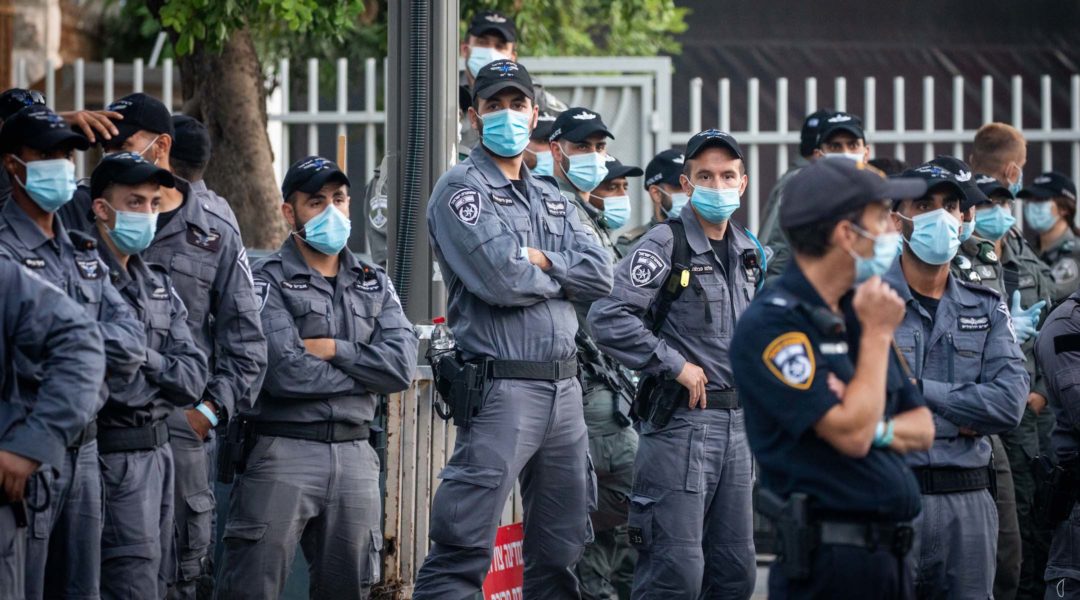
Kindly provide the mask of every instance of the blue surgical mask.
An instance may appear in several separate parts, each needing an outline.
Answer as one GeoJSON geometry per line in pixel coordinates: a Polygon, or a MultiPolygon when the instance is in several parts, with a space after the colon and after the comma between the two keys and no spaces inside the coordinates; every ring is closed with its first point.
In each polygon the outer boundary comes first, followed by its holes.
{"type": "Polygon", "coordinates": [[[538,176],[554,176],[554,164],[552,155],[550,151],[540,151],[534,153],[536,160],[536,166],[532,169],[532,174],[538,176]]]}
{"type": "Polygon", "coordinates": [[[25,162],[14,156],[14,158],[26,167],[26,182],[13,178],[22,186],[33,201],[45,212],[54,213],[71,199],[76,189],[75,166],[72,161],[65,159],[56,159],[25,162]]]}
{"type": "Polygon", "coordinates": [[[967,221],[962,221],[959,236],[959,240],[961,243],[965,242],[970,239],[974,232],[975,228],[975,220],[971,220],[967,221]]]}
{"type": "Polygon", "coordinates": [[[671,209],[667,212],[669,217],[674,218],[679,216],[683,208],[689,201],[689,196],[683,192],[679,192],[671,195],[672,203],[671,209]]]}
{"type": "Polygon", "coordinates": [[[531,113],[506,109],[486,114],[481,117],[483,128],[481,140],[485,147],[496,155],[507,158],[514,157],[522,153],[529,141],[531,113]]]}
{"type": "Polygon", "coordinates": [[[345,246],[351,231],[351,222],[335,205],[331,204],[322,212],[308,221],[303,227],[304,234],[303,239],[310,246],[321,253],[332,256],[338,254],[345,246]]]}
{"type": "Polygon", "coordinates": [[[1014,197],[1018,195],[1023,188],[1023,172],[1019,170],[1018,180],[1014,183],[1010,183],[1008,187],[1009,191],[1014,197]]]}
{"type": "Polygon", "coordinates": [[[872,257],[863,257],[853,252],[849,252],[855,261],[855,284],[861,283],[871,277],[884,275],[893,264],[901,246],[901,235],[896,232],[881,233],[875,237],[853,224],[856,231],[861,235],[874,241],[872,257]]]}
{"type": "Polygon", "coordinates": [[[498,60],[509,60],[510,57],[502,54],[492,48],[488,47],[471,46],[468,60],[467,61],[467,66],[474,79],[482,68],[487,65],[498,60]]]}
{"type": "Polygon", "coordinates": [[[991,208],[981,210],[976,212],[975,227],[980,236],[988,240],[996,241],[1002,238],[1011,228],[1015,224],[1016,220],[1008,209],[1000,205],[996,205],[991,208]]]}
{"type": "Polygon", "coordinates": [[[695,186],[691,184],[694,190],[690,198],[690,202],[698,214],[707,221],[714,224],[718,224],[730,218],[740,205],[739,188],[715,188],[700,186],[695,186]]]}
{"type": "Polygon", "coordinates": [[[901,218],[912,222],[914,226],[911,236],[907,241],[913,252],[920,260],[931,265],[942,265],[951,261],[956,254],[960,244],[959,235],[960,223],[958,219],[944,209],[938,209],[909,218],[900,214],[901,218]]]}
{"type": "Polygon", "coordinates": [[[1037,233],[1043,233],[1050,230],[1056,224],[1057,220],[1052,211],[1052,201],[1034,201],[1028,200],[1024,206],[1024,218],[1026,223],[1037,233]]]}
{"type": "Polygon", "coordinates": [[[632,213],[631,204],[629,196],[613,196],[611,197],[603,198],[604,211],[604,220],[607,226],[613,230],[623,227],[629,219],[632,213]]]}
{"type": "Polygon", "coordinates": [[[107,233],[119,251],[128,256],[140,253],[150,245],[156,233],[157,223],[157,213],[149,213],[120,211],[108,206],[116,215],[116,222],[114,227],[107,233]]]}
{"type": "Polygon", "coordinates": [[[599,153],[593,152],[589,153],[572,155],[568,156],[569,167],[565,172],[566,178],[579,190],[585,192],[592,192],[604,179],[608,173],[605,156],[599,153]]]}

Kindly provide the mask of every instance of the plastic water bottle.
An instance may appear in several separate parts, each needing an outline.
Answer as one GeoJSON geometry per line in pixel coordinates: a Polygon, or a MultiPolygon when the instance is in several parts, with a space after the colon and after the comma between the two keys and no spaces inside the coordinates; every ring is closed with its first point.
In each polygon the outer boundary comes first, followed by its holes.
{"type": "Polygon", "coordinates": [[[453,351],[457,347],[452,334],[446,323],[445,317],[435,317],[432,322],[435,326],[431,336],[430,347],[433,353],[441,353],[453,351]]]}

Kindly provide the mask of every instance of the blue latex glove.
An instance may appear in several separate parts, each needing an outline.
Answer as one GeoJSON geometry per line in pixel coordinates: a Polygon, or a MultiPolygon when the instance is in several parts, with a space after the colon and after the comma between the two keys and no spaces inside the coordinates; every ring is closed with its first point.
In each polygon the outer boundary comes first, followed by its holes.
{"type": "Polygon", "coordinates": [[[1040,314],[1042,309],[1046,304],[1046,300],[1041,300],[1035,303],[1026,309],[1022,309],[1020,290],[1015,290],[1012,296],[1010,313],[1012,317],[1014,330],[1016,334],[1018,342],[1022,344],[1029,340],[1037,334],[1037,327],[1040,314]]]}

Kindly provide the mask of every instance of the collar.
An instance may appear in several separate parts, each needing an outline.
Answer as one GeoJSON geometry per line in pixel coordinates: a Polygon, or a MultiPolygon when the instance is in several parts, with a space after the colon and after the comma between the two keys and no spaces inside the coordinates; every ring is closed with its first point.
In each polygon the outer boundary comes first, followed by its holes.
{"type": "MultiPolygon", "coordinates": [[[[30,250],[35,250],[51,241],[19,206],[12,195],[0,210],[0,214],[9,224],[16,236],[23,245],[30,250]]],[[[70,245],[70,240],[67,240],[67,234],[59,216],[54,214],[53,224],[54,240],[59,245],[70,245]]]]}
{"type": "Polygon", "coordinates": [[[827,304],[807,278],[796,261],[792,260],[788,265],[779,278],[777,285],[796,297],[805,304],[817,307],[829,308],[827,304]]]}
{"type": "MultiPolygon", "coordinates": [[[[282,267],[284,278],[290,280],[297,276],[309,278],[315,281],[326,280],[323,276],[308,265],[299,248],[294,236],[290,234],[282,246],[280,251],[282,258],[282,267]]],[[[363,267],[346,247],[339,254],[340,262],[339,271],[337,277],[345,279],[340,283],[351,284],[363,273],[363,267]]]]}
{"type": "Polygon", "coordinates": [[[155,236],[155,240],[166,234],[171,234],[180,229],[186,229],[188,224],[193,225],[207,235],[210,231],[211,227],[206,215],[207,206],[204,200],[197,199],[191,185],[182,179],[176,178],[176,186],[181,192],[183,196],[182,204],[176,209],[177,213],[169,222],[164,229],[159,230],[155,236]]]}
{"type": "MultiPolygon", "coordinates": [[[[947,278],[946,288],[940,300],[942,304],[948,303],[957,304],[967,307],[973,307],[978,305],[978,300],[976,296],[962,286],[950,271],[947,278]]],[[[897,258],[884,277],[884,281],[890,285],[904,301],[906,305],[915,300],[902,269],[900,257],[897,258]]]]}
{"type": "Polygon", "coordinates": [[[1048,255],[1059,250],[1067,243],[1071,241],[1075,244],[1077,238],[1071,227],[1067,227],[1063,234],[1047,248],[1041,251],[1041,255],[1048,255]]]}
{"type": "MultiPolygon", "coordinates": [[[[712,253],[711,240],[707,237],[697,214],[691,210],[687,213],[681,213],[679,218],[683,223],[689,245],[692,251],[696,254],[712,253]],[[688,215],[684,218],[682,214],[688,215]]],[[[729,220],[725,234],[725,240],[729,240],[729,247],[732,256],[738,256],[748,249],[756,250],[757,246],[751,242],[741,227],[734,220],[729,220]]]]}
{"type": "MultiPolygon", "coordinates": [[[[482,146],[482,144],[478,144],[469,154],[469,160],[480,172],[487,181],[491,187],[502,188],[513,188],[513,184],[503,173],[494,162],[492,158],[482,146]]],[[[528,187],[528,170],[522,163],[522,169],[520,173],[528,187]]]]}

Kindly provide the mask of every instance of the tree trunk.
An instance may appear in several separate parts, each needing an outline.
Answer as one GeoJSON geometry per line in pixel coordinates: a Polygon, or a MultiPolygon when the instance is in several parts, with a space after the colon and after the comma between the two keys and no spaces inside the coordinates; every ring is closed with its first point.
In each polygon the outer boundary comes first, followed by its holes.
{"type": "MultiPolygon", "coordinates": [[[[234,32],[218,52],[197,42],[192,53],[179,58],[184,113],[201,120],[209,128],[212,144],[212,158],[205,176],[208,186],[227,199],[236,215],[245,245],[251,248],[276,249],[284,239],[287,231],[280,209],[281,197],[273,169],[273,156],[267,131],[266,96],[262,66],[249,31],[245,28],[234,32]]],[[[157,17],[164,0],[149,0],[148,7],[157,17]]],[[[171,40],[176,43],[177,32],[168,30],[171,40]]]]}

